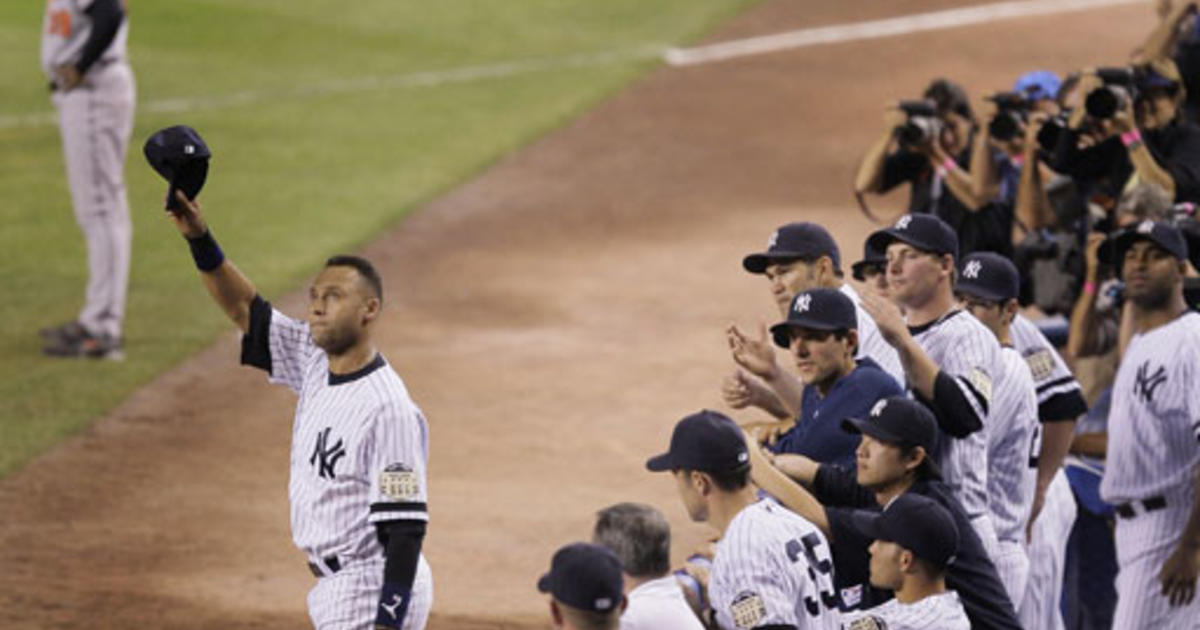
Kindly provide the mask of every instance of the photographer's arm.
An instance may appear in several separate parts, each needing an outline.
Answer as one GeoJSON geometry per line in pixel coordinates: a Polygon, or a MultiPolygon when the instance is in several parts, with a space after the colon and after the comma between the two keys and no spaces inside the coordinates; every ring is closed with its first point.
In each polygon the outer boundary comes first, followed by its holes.
{"type": "Polygon", "coordinates": [[[1100,347],[1098,317],[1095,309],[1098,277],[1098,249],[1106,239],[1105,234],[1094,232],[1089,235],[1085,250],[1086,271],[1083,288],[1076,300],[1071,313],[1066,353],[1075,359],[1102,353],[1100,347]]]}
{"type": "Polygon", "coordinates": [[[889,108],[884,115],[885,129],[883,133],[875,143],[871,145],[859,166],[855,181],[855,192],[860,193],[878,193],[885,192],[884,183],[884,170],[886,159],[894,143],[894,132],[897,127],[904,124],[905,116],[903,112],[894,108],[889,108]]]}
{"type": "MultiPolygon", "coordinates": [[[[941,147],[934,143],[930,152],[930,159],[933,167],[944,174],[944,184],[957,199],[970,211],[977,212],[987,205],[989,198],[976,193],[973,183],[973,174],[958,166],[957,162],[944,151],[941,147]]],[[[986,144],[984,157],[981,161],[987,163],[990,170],[991,158],[986,153],[986,144]]]]}
{"type": "Polygon", "coordinates": [[[1146,63],[1156,59],[1167,59],[1171,57],[1174,49],[1180,38],[1180,26],[1183,20],[1190,14],[1196,12],[1196,4],[1192,1],[1175,2],[1170,10],[1151,31],[1142,45],[1133,55],[1132,62],[1136,64],[1146,63]]]}
{"type": "MultiPolygon", "coordinates": [[[[991,139],[989,125],[983,124],[978,127],[973,140],[970,166],[969,170],[972,194],[977,198],[987,200],[995,199],[999,191],[999,177],[995,162],[992,158],[991,149],[991,139]]],[[[989,121],[996,115],[996,109],[991,101],[984,101],[984,115],[983,120],[989,121]]]]}
{"type": "Polygon", "coordinates": [[[1023,151],[1023,164],[1019,180],[1014,212],[1019,223],[1030,231],[1052,226],[1056,222],[1046,189],[1042,169],[1046,168],[1039,161],[1037,155],[1038,146],[1037,135],[1045,118],[1044,115],[1034,115],[1031,119],[1026,129],[1023,151]]]}
{"type": "Polygon", "coordinates": [[[1131,163],[1133,164],[1134,170],[1141,182],[1159,184],[1171,199],[1176,199],[1176,181],[1170,172],[1158,164],[1144,143],[1139,139],[1132,142],[1127,142],[1126,145],[1131,163]]]}

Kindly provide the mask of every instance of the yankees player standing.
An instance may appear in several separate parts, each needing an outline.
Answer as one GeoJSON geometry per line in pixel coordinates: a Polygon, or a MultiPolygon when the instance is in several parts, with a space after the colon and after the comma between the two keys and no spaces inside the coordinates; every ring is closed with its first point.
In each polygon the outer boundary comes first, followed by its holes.
{"type": "Polygon", "coordinates": [[[1010,326],[1017,311],[1020,280],[1017,268],[1007,259],[992,252],[976,252],[965,257],[955,291],[967,310],[993,333],[1001,345],[1002,370],[995,380],[994,412],[989,416],[987,451],[989,506],[998,541],[997,555],[992,559],[1013,603],[1020,603],[1024,597],[1029,567],[1025,536],[1036,483],[1037,455],[1040,450],[1035,387],[1027,363],[1013,347],[1010,326]]]}
{"type": "Polygon", "coordinates": [[[124,163],[132,129],[135,100],[134,77],[127,61],[126,44],[128,27],[123,0],[48,0],[41,38],[41,64],[53,90],[52,100],[58,112],[66,169],[76,222],[82,231],[87,248],[88,278],[84,306],[74,322],[40,330],[45,354],[58,357],[123,358],[122,329],[128,283],[132,231],[124,180],[124,163]]]}
{"type": "Polygon", "coordinates": [[[1116,506],[1117,594],[1114,628],[1200,628],[1200,598],[1195,597],[1197,575],[1200,571],[1200,362],[1200,314],[1188,310],[1181,288],[1187,260],[1187,246],[1179,229],[1169,224],[1147,220],[1120,234],[1113,243],[1113,258],[1124,278],[1135,327],[1120,364],[1113,388],[1106,467],[1101,484],[1101,498],[1116,506]]]}
{"type": "Polygon", "coordinates": [[[668,452],[648,459],[645,466],[652,472],[671,471],[684,506],[694,521],[709,523],[720,532],[707,584],[709,624],[726,630],[760,628],[804,630],[811,629],[835,630],[840,627],[829,547],[824,535],[811,523],[768,498],[760,500],[749,480],[749,454],[740,429],[727,416],[705,409],[680,420],[674,428],[668,452]]]}
{"type": "Polygon", "coordinates": [[[271,382],[286,385],[299,395],[293,427],[289,489],[293,541],[309,557],[309,568],[319,580],[307,597],[312,624],[319,630],[377,628],[416,630],[424,627],[432,602],[432,574],[420,551],[427,525],[426,496],[427,423],[397,374],[373,345],[371,332],[382,307],[381,278],[367,260],[350,256],[332,257],[311,285],[307,323],[285,316],[258,295],[253,285],[222,253],[200,213],[200,206],[177,190],[178,207],[168,214],[187,240],[206,288],[225,313],[244,332],[241,362],[267,371],[271,382]]]}

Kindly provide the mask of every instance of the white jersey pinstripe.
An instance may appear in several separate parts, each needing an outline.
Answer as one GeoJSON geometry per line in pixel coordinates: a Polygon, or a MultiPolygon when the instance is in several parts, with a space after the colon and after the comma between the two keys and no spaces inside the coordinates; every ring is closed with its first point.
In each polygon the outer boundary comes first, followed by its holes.
{"type": "Polygon", "coordinates": [[[770,499],[764,499],[743,509],[730,523],[717,546],[711,571],[708,593],[718,624],[726,630],[744,629],[769,624],[791,624],[801,630],[837,630],[840,626],[829,544],[823,535],[814,525],[770,499]]]}
{"type": "Polygon", "coordinates": [[[859,343],[859,350],[857,358],[868,357],[875,361],[882,369],[894,378],[902,387],[905,382],[905,376],[898,352],[884,339],[872,317],[861,307],[861,298],[855,289],[848,283],[842,283],[841,292],[851,299],[856,308],[857,328],[859,343]]]}
{"type": "Polygon", "coordinates": [[[931,595],[911,604],[904,604],[893,599],[867,611],[852,613],[853,617],[844,621],[844,630],[971,630],[970,622],[955,591],[950,590],[936,595],[931,595]]]}
{"type": "Polygon", "coordinates": [[[997,536],[1002,541],[1024,542],[1024,531],[1030,515],[1036,483],[1037,459],[1040,449],[1040,426],[1037,415],[1037,404],[1034,383],[1026,362],[1014,348],[1005,347],[1001,349],[1002,371],[997,380],[993,408],[988,421],[988,483],[989,505],[997,536]]]}
{"type": "MultiPolygon", "coordinates": [[[[85,11],[90,8],[94,0],[48,0],[42,31],[40,59],[43,71],[49,79],[54,80],[54,68],[60,65],[77,63],[80,59],[84,46],[92,31],[92,19],[85,11]]],[[[127,54],[128,20],[123,20],[111,44],[104,51],[98,61],[106,63],[126,60],[127,54]]]]}
{"type": "Polygon", "coordinates": [[[1032,321],[1019,314],[1014,319],[1009,329],[1014,347],[1026,362],[1030,370],[1037,392],[1037,403],[1040,405],[1057,395],[1080,391],[1080,385],[1058,352],[1032,321]]]}

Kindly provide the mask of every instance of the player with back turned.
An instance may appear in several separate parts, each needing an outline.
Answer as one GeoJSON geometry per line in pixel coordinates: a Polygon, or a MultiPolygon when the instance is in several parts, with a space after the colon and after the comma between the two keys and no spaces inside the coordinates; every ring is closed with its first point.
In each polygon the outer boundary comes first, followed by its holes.
{"type": "Polygon", "coordinates": [[[382,308],[381,279],[367,260],[349,255],[330,258],[310,288],[307,321],[293,319],[274,309],[221,251],[203,219],[199,205],[176,190],[177,205],[168,214],[187,241],[204,284],[215,301],[243,333],[241,362],[267,371],[271,382],[285,385],[299,395],[293,427],[289,489],[293,541],[309,557],[309,568],[319,580],[308,595],[309,614],[316,629],[381,628],[416,630],[424,627],[432,602],[432,577],[421,551],[427,521],[426,496],[427,423],[399,377],[373,345],[371,333],[382,308]]]}

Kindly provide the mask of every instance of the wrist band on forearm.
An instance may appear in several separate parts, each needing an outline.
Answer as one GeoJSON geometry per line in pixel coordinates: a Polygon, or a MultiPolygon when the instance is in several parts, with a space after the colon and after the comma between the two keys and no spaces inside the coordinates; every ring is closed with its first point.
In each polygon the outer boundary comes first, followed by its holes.
{"type": "Polygon", "coordinates": [[[1142,143],[1142,138],[1139,129],[1133,129],[1133,130],[1126,132],[1121,135],[1121,141],[1125,147],[1129,147],[1132,145],[1142,143]]]}
{"type": "Polygon", "coordinates": [[[1083,286],[1083,293],[1090,295],[1095,295],[1097,288],[1095,282],[1091,281],[1086,281],[1083,286]]]}
{"type": "Polygon", "coordinates": [[[187,239],[196,267],[203,272],[211,272],[220,266],[225,261],[225,256],[209,230],[201,236],[187,239]]]}
{"type": "Polygon", "coordinates": [[[947,172],[951,172],[958,168],[958,165],[952,157],[946,157],[942,164],[942,168],[947,172]]]}

